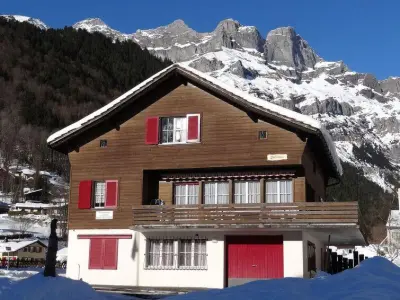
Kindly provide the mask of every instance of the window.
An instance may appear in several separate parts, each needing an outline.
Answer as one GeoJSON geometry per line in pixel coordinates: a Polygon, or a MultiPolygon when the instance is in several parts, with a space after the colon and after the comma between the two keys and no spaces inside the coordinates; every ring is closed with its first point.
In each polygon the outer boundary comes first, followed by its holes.
{"type": "Polygon", "coordinates": [[[239,204],[242,203],[260,203],[260,182],[256,181],[241,181],[239,182],[235,182],[234,185],[234,202],[239,204]]]}
{"type": "Polygon", "coordinates": [[[198,239],[186,239],[180,241],[179,254],[179,267],[185,268],[186,267],[206,267],[206,241],[198,239]]]}
{"type": "Polygon", "coordinates": [[[161,144],[176,143],[186,143],[187,131],[186,126],[187,124],[186,117],[170,117],[166,118],[161,118],[161,144]]]}
{"type": "Polygon", "coordinates": [[[269,203],[289,203],[293,202],[292,184],[292,180],[272,180],[270,181],[266,181],[266,202],[269,203]]]}
{"type": "Polygon", "coordinates": [[[174,266],[174,241],[165,239],[156,239],[154,240],[149,240],[148,246],[147,266],[151,268],[172,267],[174,266]]]}
{"type": "Polygon", "coordinates": [[[118,180],[114,180],[96,181],[87,180],[79,182],[79,190],[78,209],[104,208],[114,208],[117,206],[118,198],[118,180]]]}
{"type": "Polygon", "coordinates": [[[229,202],[229,183],[227,182],[208,182],[204,184],[204,204],[228,204],[229,202]]]}
{"type": "Polygon", "coordinates": [[[90,238],[89,262],[89,269],[117,269],[118,253],[118,239],[114,238],[90,238]]]}
{"type": "Polygon", "coordinates": [[[105,192],[106,186],[105,182],[97,181],[95,182],[94,183],[94,207],[104,207],[105,205],[105,196],[106,190],[105,192]]]}
{"type": "Polygon", "coordinates": [[[173,144],[196,143],[200,142],[200,124],[201,118],[200,114],[188,114],[184,116],[174,116],[162,117],[160,118],[156,116],[147,117],[145,126],[146,130],[145,135],[145,143],[149,145],[166,144],[173,144]]]}
{"type": "Polygon", "coordinates": [[[23,252],[27,252],[28,251],[27,247],[24,247],[23,250],[23,252]]]}
{"type": "Polygon", "coordinates": [[[175,204],[178,205],[189,205],[198,204],[198,199],[199,187],[198,183],[185,183],[181,184],[175,184],[174,187],[175,204]]]}
{"type": "Polygon", "coordinates": [[[207,266],[206,239],[179,239],[175,240],[169,239],[149,239],[147,245],[147,250],[146,267],[152,269],[205,269],[207,266]],[[175,259],[176,256],[179,259],[175,259]]]}

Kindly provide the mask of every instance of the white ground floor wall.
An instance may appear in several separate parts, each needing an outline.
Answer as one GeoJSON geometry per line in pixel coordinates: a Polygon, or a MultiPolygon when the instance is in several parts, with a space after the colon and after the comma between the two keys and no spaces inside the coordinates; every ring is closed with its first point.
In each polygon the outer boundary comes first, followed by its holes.
{"type": "Polygon", "coordinates": [[[317,268],[321,269],[321,248],[324,244],[314,237],[311,233],[299,231],[270,231],[266,230],[254,231],[195,231],[187,230],[183,231],[149,232],[142,233],[130,230],[114,230],[69,230],[67,276],[74,279],[81,279],[93,285],[160,287],[205,288],[223,288],[225,284],[225,236],[238,235],[283,235],[283,241],[284,277],[308,277],[307,242],[315,243],[317,268]],[[146,245],[147,239],[156,238],[166,238],[166,237],[175,239],[200,238],[206,239],[207,262],[207,268],[203,270],[184,270],[180,269],[164,270],[154,270],[146,268],[146,245]],[[118,261],[116,270],[89,270],[89,260],[90,238],[77,238],[84,235],[127,235],[133,237],[118,240],[118,261]]]}

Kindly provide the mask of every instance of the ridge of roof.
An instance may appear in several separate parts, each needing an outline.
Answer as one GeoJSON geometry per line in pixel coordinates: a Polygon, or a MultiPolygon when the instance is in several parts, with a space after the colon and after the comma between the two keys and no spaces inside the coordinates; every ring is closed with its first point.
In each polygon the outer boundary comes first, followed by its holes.
{"type": "Polygon", "coordinates": [[[323,125],[318,121],[309,116],[301,114],[261,99],[255,97],[243,91],[228,85],[213,77],[190,67],[184,63],[175,63],[160,71],[134,87],[106,105],[78,121],[50,135],[47,141],[49,146],[66,137],[74,132],[96,120],[103,115],[110,112],[126,101],[132,96],[149,86],[173,70],[177,69],[182,72],[199,78],[214,86],[242,99],[255,108],[271,114],[307,128],[310,128],[320,133],[321,136],[327,147],[334,166],[338,174],[342,176],[343,170],[332,139],[330,135],[323,125]]]}

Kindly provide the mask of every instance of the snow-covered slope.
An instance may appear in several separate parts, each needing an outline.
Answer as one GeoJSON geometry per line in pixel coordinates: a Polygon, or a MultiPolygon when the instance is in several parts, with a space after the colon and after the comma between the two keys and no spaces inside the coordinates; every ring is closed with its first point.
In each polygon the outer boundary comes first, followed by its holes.
{"type": "Polygon", "coordinates": [[[98,18],[90,18],[78,22],[73,25],[72,27],[77,30],[80,29],[85,30],[92,33],[93,32],[99,32],[113,39],[113,40],[117,40],[124,41],[130,39],[132,35],[124,34],[118,31],[111,28],[100,19],[98,18]]]}
{"type": "Polygon", "coordinates": [[[3,17],[9,20],[11,19],[20,22],[27,22],[36,26],[41,29],[45,30],[49,28],[45,23],[38,19],[33,18],[25,16],[17,15],[0,15],[0,17],[3,17]]]}

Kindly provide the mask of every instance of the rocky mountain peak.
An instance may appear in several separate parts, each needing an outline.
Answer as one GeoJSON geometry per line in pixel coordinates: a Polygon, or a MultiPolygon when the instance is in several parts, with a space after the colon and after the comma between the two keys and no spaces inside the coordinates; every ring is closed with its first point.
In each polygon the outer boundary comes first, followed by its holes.
{"type": "Polygon", "coordinates": [[[177,31],[184,30],[190,29],[185,22],[181,19],[177,19],[165,27],[172,29],[173,31],[179,30],[177,31]]]}
{"type": "Polygon", "coordinates": [[[224,19],[226,20],[222,20],[217,26],[215,31],[222,30],[231,33],[236,32],[241,25],[238,21],[231,19],[224,19]]]}
{"type": "Polygon", "coordinates": [[[88,18],[84,20],[78,22],[73,25],[73,28],[80,26],[82,26],[84,24],[90,26],[107,26],[107,25],[102,19],[98,18],[88,18]]]}
{"type": "Polygon", "coordinates": [[[314,68],[315,64],[321,59],[301,36],[297,34],[294,28],[289,26],[290,27],[282,27],[272,30],[268,33],[264,47],[264,53],[267,63],[286,66],[301,71],[307,70],[309,68],[314,68]]]}

